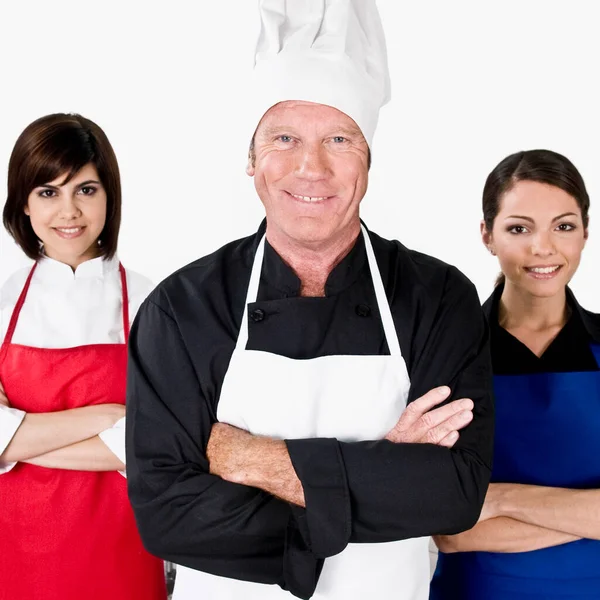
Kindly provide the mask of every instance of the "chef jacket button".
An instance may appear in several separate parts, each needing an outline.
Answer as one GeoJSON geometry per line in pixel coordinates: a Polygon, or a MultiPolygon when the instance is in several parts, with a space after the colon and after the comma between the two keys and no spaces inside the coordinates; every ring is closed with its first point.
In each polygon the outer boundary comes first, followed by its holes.
{"type": "Polygon", "coordinates": [[[252,311],[251,310],[250,317],[254,322],[259,322],[265,319],[265,312],[261,309],[256,309],[252,311]]]}
{"type": "Polygon", "coordinates": [[[362,317],[366,317],[370,316],[371,312],[371,308],[368,305],[364,304],[360,304],[356,306],[355,311],[358,316],[362,317]]]}

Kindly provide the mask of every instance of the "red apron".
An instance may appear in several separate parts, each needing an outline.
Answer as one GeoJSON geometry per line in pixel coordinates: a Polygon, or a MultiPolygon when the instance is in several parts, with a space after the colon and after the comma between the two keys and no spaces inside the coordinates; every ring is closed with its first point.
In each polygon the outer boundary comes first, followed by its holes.
{"type": "MultiPolygon", "coordinates": [[[[0,600],[166,600],[166,588],[162,561],[146,552],[142,545],[127,494],[126,480],[119,472],[94,472],[53,469],[18,462],[12,470],[0,476],[0,600]]],[[[122,285],[125,344],[96,344],[64,349],[47,349],[10,344],[35,268],[34,264],[14,310],[0,353],[0,379],[12,406],[27,412],[42,413],[106,403],[125,403],[127,344],[129,331],[128,300],[125,270],[119,265],[122,285]]]]}

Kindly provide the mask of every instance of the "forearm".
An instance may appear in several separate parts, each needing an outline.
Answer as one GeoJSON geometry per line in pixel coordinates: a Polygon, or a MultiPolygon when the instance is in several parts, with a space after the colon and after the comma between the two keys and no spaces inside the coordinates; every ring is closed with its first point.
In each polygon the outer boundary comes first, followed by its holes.
{"type": "Polygon", "coordinates": [[[26,463],[49,468],[70,470],[91,471],[123,471],[125,466],[97,435],[89,439],[22,461],[26,463]]]}
{"type": "Polygon", "coordinates": [[[129,494],[142,541],[149,552],[166,560],[215,575],[266,584],[284,584],[289,590],[306,591],[305,585],[314,590],[320,567],[318,559],[311,554],[297,530],[288,504],[255,488],[234,484],[201,472],[195,464],[183,463],[176,469],[171,467],[162,474],[154,468],[143,473],[137,468],[142,465],[135,459],[132,452],[128,451],[128,482],[129,494]]]}
{"type": "Polygon", "coordinates": [[[292,464],[285,442],[278,440],[253,436],[250,442],[249,451],[247,455],[247,461],[241,471],[242,476],[239,483],[258,488],[294,505],[305,507],[305,499],[302,485],[292,464]]]}
{"type": "Polygon", "coordinates": [[[600,490],[581,490],[512,484],[506,484],[501,487],[500,493],[498,513],[505,516],[534,525],[563,532],[577,537],[600,540],[600,490]]]}
{"type": "Polygon", "coordinates": [[[480,522],[473,528],[460,534],[449,536],[440,535],[434,536],[434,540],[440,551],[447,553],[476,551],[506,553],[526,552],[576,541],[581,538],[570,534],[541,527],[506,517],[497,517],[480,522]]]}
{"type": "MultiPolygon", "coordinates": [[[[305,524],[303,532],[316,555],[326,557],[340,552],[348,542],[382,542],[429,535],[438,531],[453,533],[472,527],[477,520],[489,478],[489,470],[464,453],[426,444],[395,444],[387,441],[344,444],[333,439],[295,440],[280,441],[251,435],[238,430],[219,427],[222,436],[230,434],[238,438],[237,452],[231,451],[224,462],[231,471],[216,473],[228,480],[258,488],[306,510],[301,516],[305,524]],[[440,511],[440,504],[448,508],[440,511]]],[[[224,448],[232,448],[225,438],[220,438],[224,448]]]]}
{"type": "MultiPolygon", "coordinates": [[[[170,465],[171,457],[167,455],[159,469],[146,446],[149,442],[144,434],[142,441],[127,444],[128,484],[129,494],[144,545],[153,554],[167,560],[216,575],[269,584],[278,584],[304,598],[312,594],[322,565],[319,560],[309,549],[292,513],[290,504],[253,486],[243,485],[207,473],[208,462],[194,449],[195,456],[178,457],[176,462],[170,465]],[[141,451],[143,458],[139,458],[136,451],[141,451]]],[[[129,430],[135,440],[135,426],[129,430]]],[[[157,430],[154,441],[161,436],[157,430]]]]}
{"type": "Polygon", "coordinates": [[[122,415],[118,414],[112,405],[98,405],[47,413],[28,413],[25,417],[8,445],[0,457],[0,462],[5,463],[22,462],[77,443],[88,439],[111,427],[122,415]]]}
{"type": "Polygon", "coordinates": [[[324,508],[332,504],[338,504],[337,512],[342,513],[348,496],[351,507],[350,534],[349,541],[361,543],[385,542],[430,535],[437,533],[454,534],[472,528],[477,521],[485,495],[490,473],[489,468],[467,452],[426,444],[397,444],[386,441],[345,443],[326,440],[287,440],[293,464],[304,487],[308,512],[317,505],[324,508]]]}
{"type": "Polygon", "coordinates": [[[130,336],[127,390],[127,423],[126,440],[128,491],[142,541],[151,553],[164,559],[215,575],[269,584],[278,584],[300,597],[309,597],[314,590],[322,564],[308,549],[297,529],[289,504],[256,488],[232,483],[209,473],[210,465],[206,455],[214,416],[211,399],[205,397],[175,321],[153,302],[147,302],[138,313],[130,336]]]}

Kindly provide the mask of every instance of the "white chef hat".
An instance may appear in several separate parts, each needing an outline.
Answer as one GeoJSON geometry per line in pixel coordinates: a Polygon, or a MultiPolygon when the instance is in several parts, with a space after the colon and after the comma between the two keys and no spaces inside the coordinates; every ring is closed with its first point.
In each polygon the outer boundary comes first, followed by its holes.
{"type": "Polygon", "coordinates": [[[268,109],[281,101],[300,100],[332,106],[348,115],[358,124],[370,147],[377,124],[379,110],[390,98],[390,86],[385,37],[375,0],[259,0],[261,31],[257,44],[250,102],[254,129],[268,109]]]}

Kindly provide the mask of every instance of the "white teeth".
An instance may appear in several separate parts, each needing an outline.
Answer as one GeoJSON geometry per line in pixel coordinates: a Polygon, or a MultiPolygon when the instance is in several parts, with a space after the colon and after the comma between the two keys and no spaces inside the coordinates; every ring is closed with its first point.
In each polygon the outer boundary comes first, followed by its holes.
{"type": "Polygon", "coordinates": [[[529,268],[529,270],[535,273],[542,274],[549,274],[554,272],[560,267],[558,266],[551,266],[553,267],[535,268],[529,268]]]}
{"type": "Polygon", "coordinates": [[[57,228],[57,230],[63,233],[69,234],[73,234],[79,232],[81,229],[81,227],[76,227],[78,228],[57,228]]]}
{"type": "Polygon", "coordinates": [[[300,200],[302,200],[306,202],[313,202],[325,200],[328,197],[315,197],[301,196],[293,194],[290,194],[294,197],[300,200]]]}

